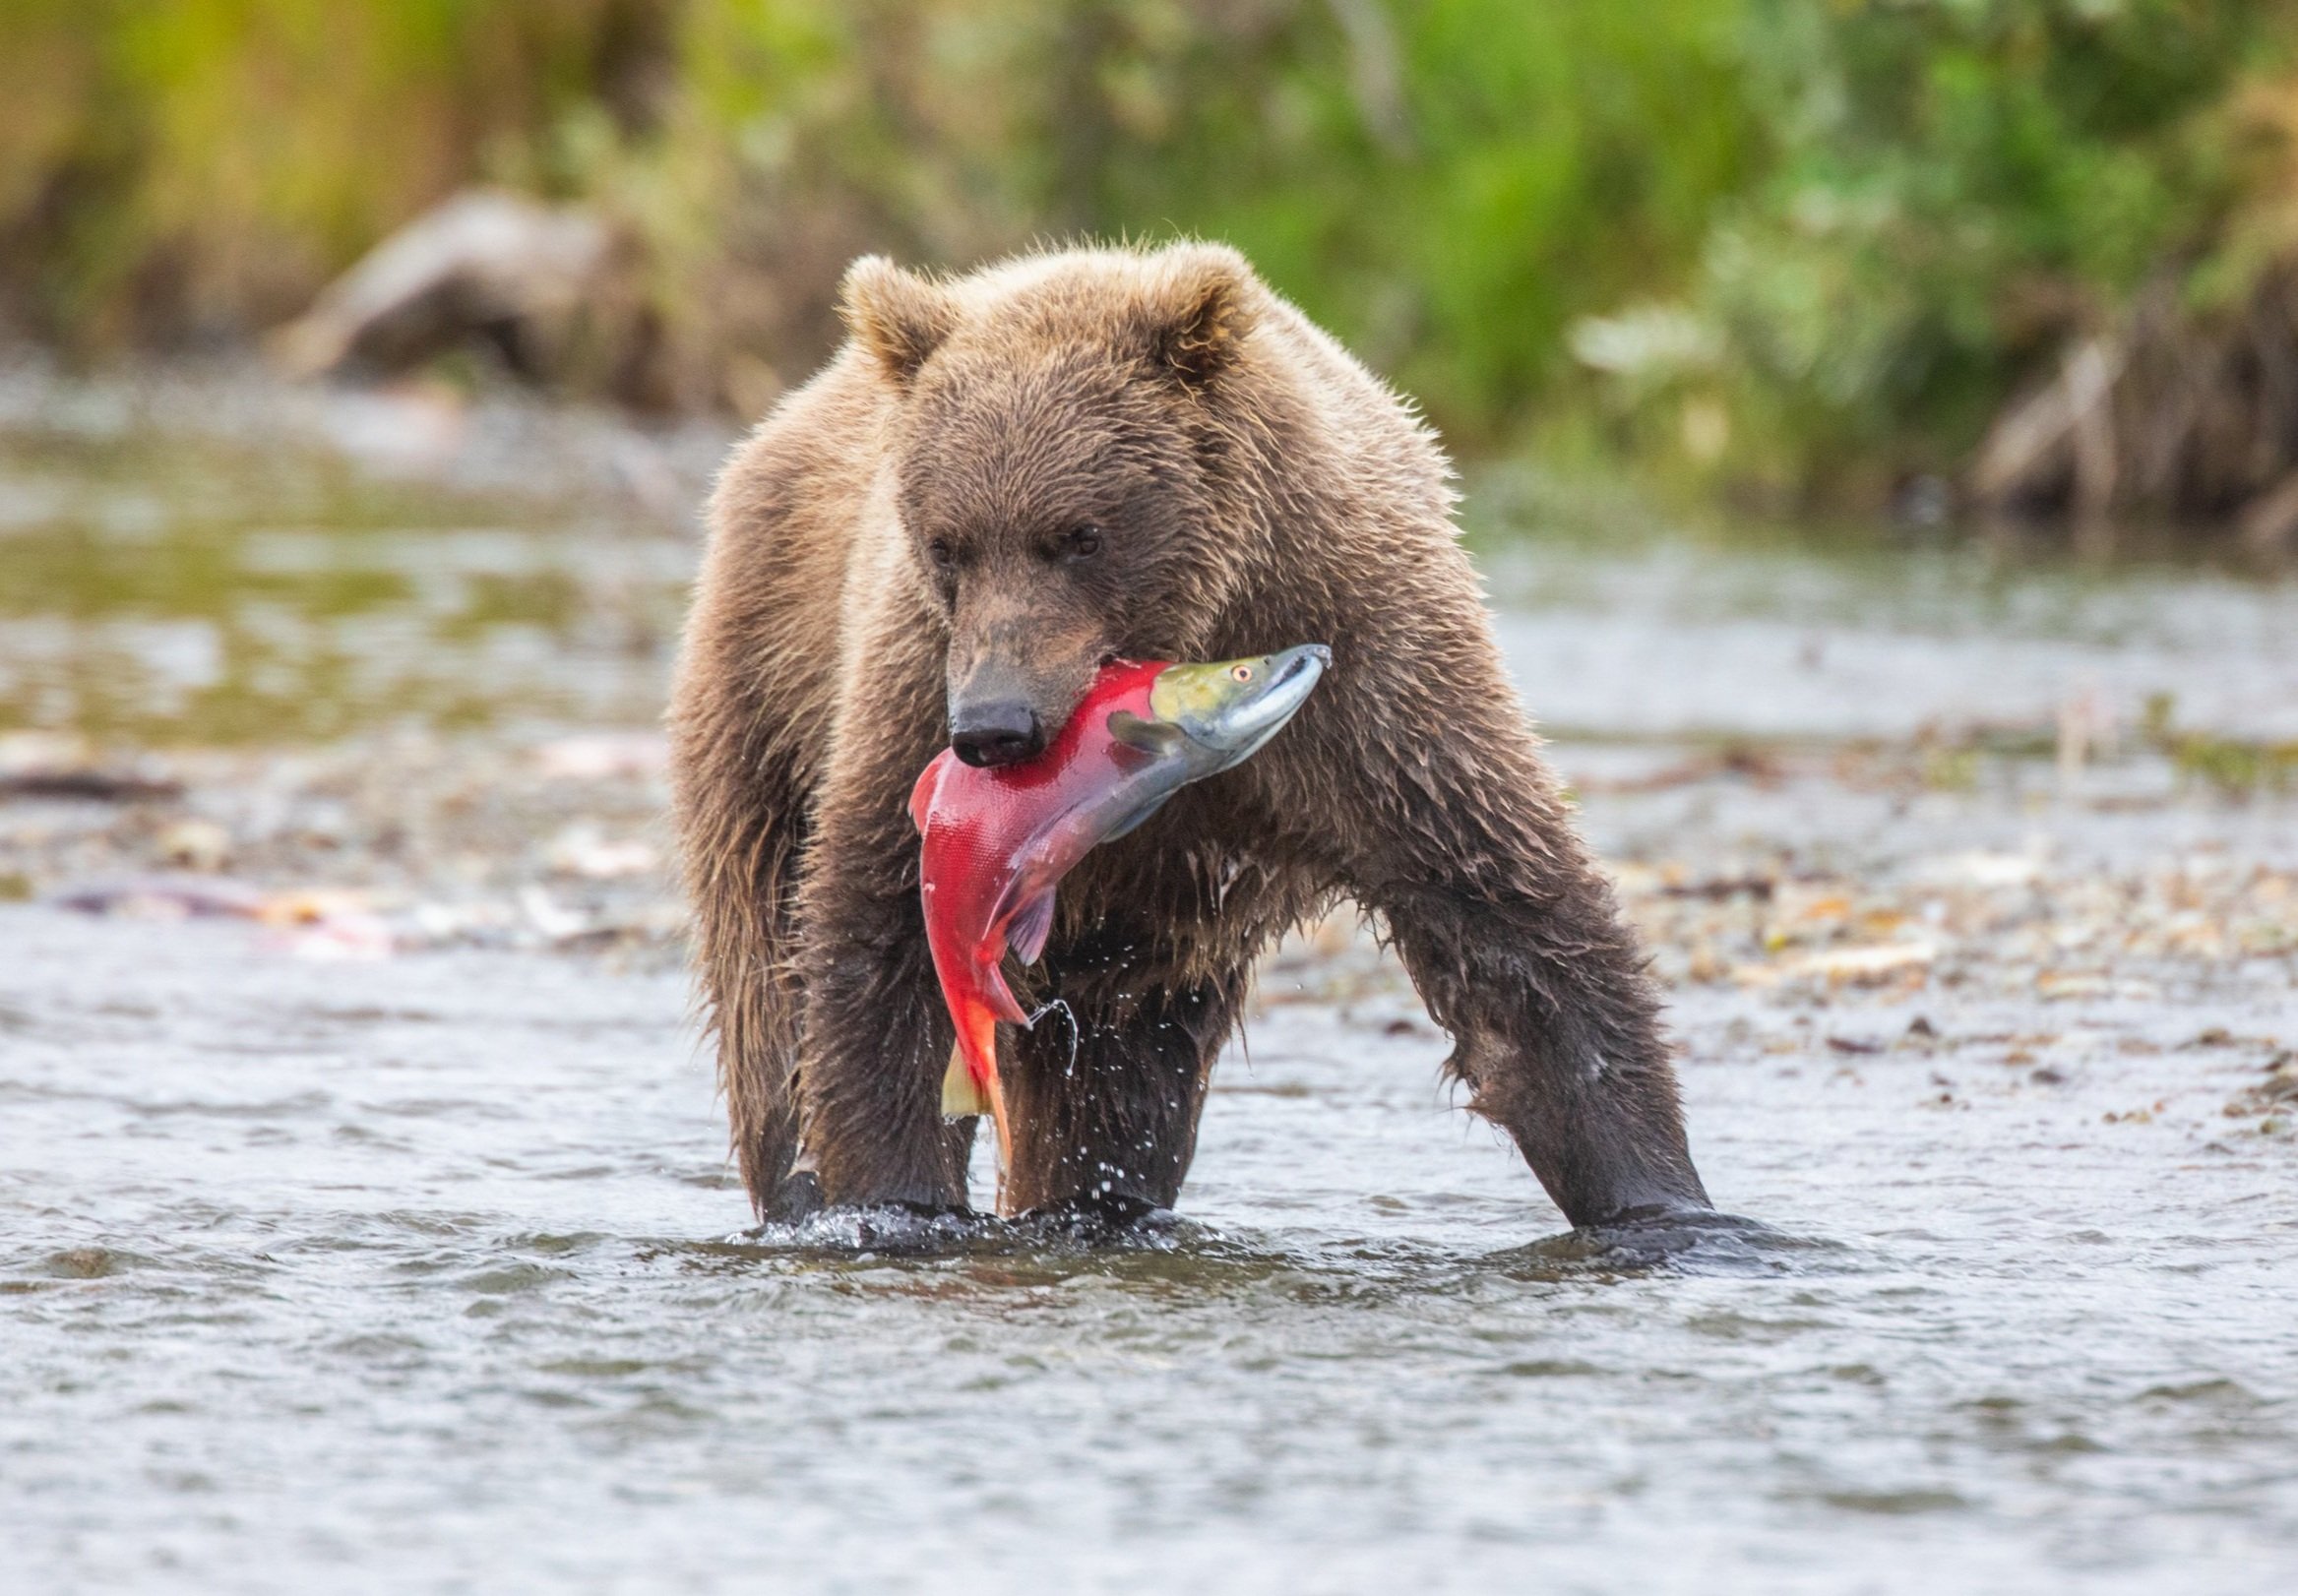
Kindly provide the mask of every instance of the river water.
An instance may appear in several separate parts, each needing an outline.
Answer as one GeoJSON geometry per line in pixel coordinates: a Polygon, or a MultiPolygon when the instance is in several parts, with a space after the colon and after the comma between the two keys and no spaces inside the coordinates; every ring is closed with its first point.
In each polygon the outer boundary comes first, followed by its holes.
{"type": "MultiPolygon", "coordinates": [[[[299,956],[259,925],[84,916],[38,900],[0,905],[0,1540],[15,1590],[327,1590],[2286,1591],[2298,1575],[2298,1154],[2285,1110],[2231,1114],[2298,1039],[2297,804],[2286,791],[2198,789],[2167,759],[2131,751],[2069,778],[2017,754],[1913,788],[1845,775],[1841,750],[2081,711],[2130,742],[2147,697],[2225,739],[2287,737],[2298,689],[2298,594],[2193,572],[1991,571],[1945,552],[1862,563],[1665,545],[1625,552],[1559,547],[1494,559],[1510,652],[1634,904],[1708,914],[1700,883],[1771,861],[1773,929],[1742,947],[1740,975],[1684,975],[1691,922],[1652,921],[1680,1033],[1694,1147],[1717,1199],[1769,1230],[1571,1237],[1514,1154],[1437,1087],[1445,1045],[1369,944],[1331,928],[1272,963],[1245,1040],[1223,1064],[1181,1214],[1123,1240],[831,1220],[752,1234],[671,962],[452,946],[348,962],[299,956]],[[1773,977],[1761,962],[1836,909],[1796,883],[1824,874],[1937,922],[1931,973],[1878,984],[1773,977]],[[2162,875],[2202,944],[2083,929],[2085,891],[2143,907],[2162,875]],[[1821,750],[1768,777],[1665,772],[1723,737],[1821,750]]],[[[658,693],[691,539],[613,515],[296,485],[201,464],[189,499],[141,451],[34,439],[0,460],[0,699],[8,724],[164,744],[254,738],[302,743],[404,717],[481,743],[644,723],[658,693]]],[[[0,802],[11,845],[72,827],[83,804],[0,802]]]]}

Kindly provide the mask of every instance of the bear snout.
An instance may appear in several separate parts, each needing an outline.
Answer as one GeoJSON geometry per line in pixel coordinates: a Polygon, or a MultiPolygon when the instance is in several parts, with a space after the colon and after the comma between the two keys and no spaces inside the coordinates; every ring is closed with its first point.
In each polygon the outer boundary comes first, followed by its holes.
{"type": "Polygon", "coordinates": [[[1010,622],[969,629],[962,626],[953,642],[947,705],[951,749],[963,763],[979,767],[1011,766],[1039,756],[1062,729],[1090,683],[1099,636],[1063,623],[1069,618],[1025,611],[1010,622]]]}
{"type": "Polygon", "coordinates": [[[990,702],[962,704],[953,709],[950,746],[962,762],[977,767],[1003,767],[1023,762],[1042,752],[1046,742],[1043,726],[1032,707],[1018,699],[1002,699],[990,702]]]}

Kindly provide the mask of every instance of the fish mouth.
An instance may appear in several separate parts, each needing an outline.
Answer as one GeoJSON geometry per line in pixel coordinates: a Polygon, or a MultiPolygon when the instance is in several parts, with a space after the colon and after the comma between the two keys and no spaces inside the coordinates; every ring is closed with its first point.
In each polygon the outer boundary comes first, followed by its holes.
{"type": "Polygon", "coordinates": [[[1332,652],[1325,645],[1312,644],[1294,646],[1261,658],[1175,669],[1167,677],[1186,670],[1190,676],[1174,683],[1170,713],[1152,700],[1152,706],[1200,745],[1220,757],[1219,769],[1230,767],[1257,753],[1302,706],[1332,662],[1332,652]]]}

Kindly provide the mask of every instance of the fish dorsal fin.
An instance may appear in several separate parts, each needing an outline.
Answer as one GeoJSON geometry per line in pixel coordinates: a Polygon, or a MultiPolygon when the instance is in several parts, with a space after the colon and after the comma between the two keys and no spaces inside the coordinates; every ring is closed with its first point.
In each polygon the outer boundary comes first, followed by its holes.
{"type": "Polygon", "coordinates": [[[1050,932],[1055,904],[1055,891],[1049,888],[1024,902],[1010,923],[1007,934],[1007,946],[1025,964],[1036,962],[1042,952],[1050,932]]]}
{"type": "Polygon", "coordinates": [[[1120,744],[1147,754],[1162,757],[1177,751],[1186,735],[1177,727],[1167,722],[1149,720],[1120,708],[1108,716],[1107,727],[1112,737],[1120,744]]]}

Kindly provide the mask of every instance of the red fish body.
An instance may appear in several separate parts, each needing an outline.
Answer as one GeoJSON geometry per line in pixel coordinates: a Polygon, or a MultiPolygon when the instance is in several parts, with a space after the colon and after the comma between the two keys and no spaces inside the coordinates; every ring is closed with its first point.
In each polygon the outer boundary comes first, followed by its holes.
{"type": "Polygon", "coordinates": [[[1011,1143],[995,1058],[995,1024],[1028,1021],[1000,969],[1009,948],[1026,963],[1036,960],[1050,932],[1057,883],[1094,844],[1113,833],[1111,808],[1121,809],[1127,779],[1152,764],[1151,757],[1117,739],[1108,724],[1119,709],[1147,719],[1151,688],[1164,663],[1118,662],[1105,668],[1044,754],[1026,763],[990,768],[968,767],[946,749],[924,769],[912,793],[909,811],[922,835],[921,889],[928,941],[940,983],[957,1027],[957,1056],[944,1091],[945,1113],[990,1112],[996,1121],[1002,1159],[1011,1143]],[[971,1096],[958,1078],[961,1064],[971,1096]]]}
{"type": "Polygon", "coordinates": [[[1250,759],[1297,710],[1331,660],[1323,646],[1307,644],[1272,655],[1208,664],[1120,661],[1104,667],[1048,749],[1031,761],[992,767],[969,767],[946,750],[924,769],[911,795],[910,813],[921,833],[921,891],[929,949],[958,1036],[943,1087],[943,1112],[953,1117],[990,1113],[997,1127],[1001,1170],[1011,1158],[1012,1138],[996,1064],[996,1024],[1030,1023],[1000,969],[1009,951],[1028,964],[1039,958],[1049,935],[1059,882],[1092,847],[1139,826],[1181,787],[1250,759]]]}

